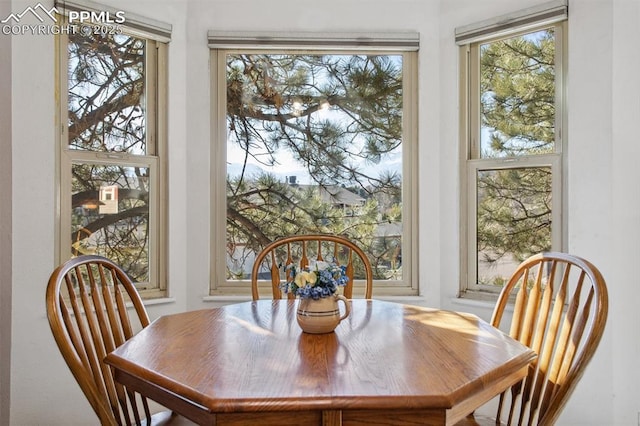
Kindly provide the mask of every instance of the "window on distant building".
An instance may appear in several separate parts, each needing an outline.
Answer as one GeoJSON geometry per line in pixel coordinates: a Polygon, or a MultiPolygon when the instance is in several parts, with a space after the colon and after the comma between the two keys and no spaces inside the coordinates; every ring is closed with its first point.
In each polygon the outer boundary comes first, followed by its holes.
{"type": "MultiPolygon", "coordinates": [[[[163,296],[166,284],[163,240],[166,220],[165,190],[166,172],[162,160],[166,144],[166,56],[171,27],[166,24],[142,20],[122,12],[112,14],[125,22],[107,24],[74,22],[70,11],[77,11],[84,3],[56,4],[58,11],[68,16],[68,22],[78,30],[58,35],[60,46],[60,120],[61,124],[60,157],[60,203],[59,262],[84,254],[102,255],[118,263],[136,283],[144,298],[163,296]]],[[[87,11],[97,6],[93,2],[87,11]]]]}
{"type": "Polygon", "coordinates": [[[417,34],[388,35],[357,38],[332,34],[329,38],[314,34],[290,35],[283,39],[269,35],[238,35],[210,32],[209,37],[213,75],[213,102],[219,105],[212,138],[215,193],[212,240],[226,242],[214,245],[211,293],[249,294],[251,270],[256,253],[269,242],[286,235],[310,233],[331,233],[344,235],[356,242],[369,256],[374,270],[375,294],[417,294],[417,285],[411,278],[415,264],[415,195],[416,107],[417,34]]]}
{"type": "Polygon", "coordinates": [[[457,29],[456,39],[461,48],[460,62],[463,75],[461,79],[462,144],[466,157],[462,172],[462,235],[462,291],[499,291],[520,261],[537,252],[562,249],[562,176],[565,110],[564,94],[566,14],[566,2],[556,2],[501,18],[457,29]]]}

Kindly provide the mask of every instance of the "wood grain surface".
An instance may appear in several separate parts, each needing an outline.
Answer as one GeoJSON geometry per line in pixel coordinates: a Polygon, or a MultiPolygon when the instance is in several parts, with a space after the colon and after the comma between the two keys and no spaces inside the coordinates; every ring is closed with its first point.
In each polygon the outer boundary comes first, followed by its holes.
{"type": "Polygon", "coordinates": [[[523,377],[535,353],[473,315],[418,307],[375,300],[353,299],[351,316],[339,323],[334,333],[319,335],[302,333],[295,319],[295,300],[261,300],[161,317],[108,356],[106,362],[116,369],[116,379],[201,424],[253,424],[302,424],[452,424],[523,377]]]}

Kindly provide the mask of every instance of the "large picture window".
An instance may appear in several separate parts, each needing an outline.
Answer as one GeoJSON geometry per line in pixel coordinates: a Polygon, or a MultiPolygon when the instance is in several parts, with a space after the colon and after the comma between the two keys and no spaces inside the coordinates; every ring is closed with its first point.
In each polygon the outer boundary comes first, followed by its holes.
{"type": "Polygon", "coordinates": [[[564,36],[565,22],[559,13],[553,22],[541,22],[537,27],[527,20],[527,28],[500,29],[497,35],[488,31],[472,42],[461,44],[461,61],[463,73],[462,101],[467,107],[462,109],[462,142],[467,157],[463,169],[463,227],[466,231],[462,240],[463,278],[462,291],[499,291],[520,261],[535,253],[562,249],[562,171],[564,100],[564,36]]]}
{"type": "Polygon", "coordinates": [[[59,260],[63,261],[71,257],[86,254],[102,255],[118,263],[136,283],[144,298],[161,296],[166,285],[160,257],[164,254],[161,242],[164,232],[164,207],[161,201],[165,174],[160,159],[163,154],[166,134],[165,129],[166,43],[135,33],[129,33],[127,27],[119,27],[111,33],[80,31],[60,35],[61,90],[60,113],[63,128],[60,146],[60,197],[61,203],[59,260]]]}
{"type": "Polygon", "coordinates": [[[213,143],[222,147],[214,162],[224,166],[224,199],[219,200],[226,214],[217,217],[225,222],[213,229],[224,233],[224,251],[213,257],[224,259],[223,268],[216,268],[212,292],[247,293],[253,260],[260,249],[281,236],[311,233],[327,233],[344,235],[356,242],[368,255],[374,269],[374,278],[390,292],[412,294],[416,289],[411,282],[412,212],[411,152],[416,149],[413,125],[414,97],[410,94],[414,86],[415,52],[362,49],[335,50],[265,49],[259,45],[250,49],[214,49],[212,59],[218,70],[218,83],[214,98],[223,98],[217,121],[225,130],[216,133],[213,143]]]}

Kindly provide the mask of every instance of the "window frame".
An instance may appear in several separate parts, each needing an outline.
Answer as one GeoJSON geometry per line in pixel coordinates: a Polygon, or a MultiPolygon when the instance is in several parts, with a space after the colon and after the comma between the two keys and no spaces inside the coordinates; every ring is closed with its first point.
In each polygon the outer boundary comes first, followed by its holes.
{"type": "MultiPolygon", "coordinates": [[[[225,244],[215,244],[216,241],[226,241],[226,55],[237,53],[360,54],[403,54],[403,80],[406,84],[403,90],[403,234],[402,238],[403,266],[403,280],[374,281],[375,295],[410,296],[418,294],[417,253],[417,154],[418,145],[417,134],[417,68],[418,33],[390,33],[361,35],[334,33],[330,34],[316,33],[273,33],[219,32],[209,31],[211,90],[211,219],[211,255],[209,296],[251,296],[251,280],[226,280],[225,244]]],[[[354,292],[364,287],[364,282],[355,281],[354,292]]],[[[259,285],[270,289],[270,283],[260,281],[259,285]]]]}
{"type": "MultiPolygon", "coordinates": [[[[524,21],[527,25],[515,25],[508,29],[496,27],[494,32],[478,30],[483,24],[472,25],[481,36],[475,36],[459,42],[460,86],[460,166],[461,191],[460,196],[461,213],[460,218],[460,272],[459,297],[468,297],[493,300],[503,287],[478,284],[477,251],[477,176],[479,171],[545,167],[550,167],[552,175],[551,190],[552,205],[551,250],[562,251],[566,244],[566,198],[564,194],[566,186],[566,178],[564,172],[566,168],[567,135],[565,130],[567,119],[566,85],[567,63],[567,30],[566,7],[564,5],[563,14],[559,13],[550,18],[546,16],[538,22],[527,19],[526,11],[517,16],[524,21]],[[480,158],[480,135],[481,131],[480,108],[480,46],[487,43],[494,42],[541,30],[553,27],[555,39],[555,139],[553,153],[500,158],[480,158]]],[[[565,2],[556,2],[561,5],[565,2]]]]}
{"type": "MultiPolygon", "coordinates": [[[[117,25],[117,30],[123,34],[145,40],[145,111],[147,150],[145,155],[99,151],[88,151],[69,148],[68,122],[68,82],[69,40],[68,34],[62,32],[56,36],[56,43],[58,63],[56,80],[59,84],[58,97],[57,120],[61,129],[57,132],[56,209],[56,242],[55,258],[58,265],[71,257],[68,237],[71,233],[72,190],[70,190],[72,181],[71,171],[74,164],[85,164],[105,166],[148,167],[150,176],[148,205],[149,247],[149,282],[134,282],[143,299],[167,298],[167,233],[168,187],[166,162],[168,130],[167,122],[168,108],[168,43],[170,39],[171,25],[124,12],[127,22],[117,25]]],[[[55,4],[63,15],[58,20],[66,23],[69,10],[114,10],[106,6],[100,7],[94,3],[75,1],[55,4]]]]}

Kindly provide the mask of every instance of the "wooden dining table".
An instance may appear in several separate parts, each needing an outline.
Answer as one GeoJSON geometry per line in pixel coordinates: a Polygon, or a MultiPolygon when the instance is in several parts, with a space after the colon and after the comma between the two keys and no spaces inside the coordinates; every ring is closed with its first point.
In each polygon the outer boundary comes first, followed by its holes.
{"type": "Polygon", "coordinates": [[[202,425],[451,425],[523,378],[535,356],[534,352],[474,315],[376,300],[355,299],[350,301],[352,313],[330,334],[309,334],[302,332],[296,320],[296,300],[262,300],[176,314],[160,317],[106,357],[105,361],[112,367],[117,381],[202,425]]]}

